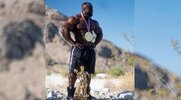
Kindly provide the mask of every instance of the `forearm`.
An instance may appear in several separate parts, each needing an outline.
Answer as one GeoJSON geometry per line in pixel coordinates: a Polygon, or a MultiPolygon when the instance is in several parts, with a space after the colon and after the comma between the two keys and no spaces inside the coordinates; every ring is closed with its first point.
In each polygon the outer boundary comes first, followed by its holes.
{"type": "Polygon", "coordinates": [[[101,41],[103,36],[102,32],[101,31],[97,36],[95,41],[94,44],[96,45],[101,41]]]}
{"type": "Polygon", "coordinates": [[[70,43],[71,45],[75,45],[75,43],[73,39],[71,38],[70,33],[70,32],[74,30],[74,26],[75,28],[78,22],[78,20],[74,17],[69,17],[69,18],[66,23],[62,26],[62,30],[61,31],[62,35],[66,41],[70,43]]]}
{"type": "Polygon", "coordinates": [[[76,44],[75,43],[71,37],[70,35],[70,31],[68,29],[64,28],[63,28],[61,32],[64,39],[72,45],[76,44]]]}
{"type": "Polygon", "coordinates": [[[94,31],[97,36],[95,41],[94,44],[95,46],[102,40],[103,36],[102,30],[97,21],[95,21],[95,26],[96,24],[95,30],[96,31],[94,31]]]}
{"type": "Polygon", "coordinates": [[[72,45],[76,44],[75,43],[71,37],[69,36],[63,36],[66,41],[68,42],[72,45]]]}

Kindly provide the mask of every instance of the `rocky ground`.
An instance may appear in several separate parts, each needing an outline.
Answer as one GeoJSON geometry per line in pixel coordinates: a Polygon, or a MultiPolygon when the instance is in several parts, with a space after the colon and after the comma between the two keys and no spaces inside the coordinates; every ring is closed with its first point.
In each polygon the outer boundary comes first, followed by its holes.
{"type": "MultiPolygon", "coordinates": [[[[98,74],[95,76],[93,78],[91,82],[91,95],[97,98],[97,100],[104,99],[110,99],[120,100],[126,98],[128,98],[125,100],[133,100],[134,96],[134,90],[133,86],[128,86],[133,83],[133,74],[132,76],[130,72],[129,74],[115,78],[108,76],[110,75],[102,74],[98,74]]],[[[58,74],[51,74],[46,76],[46,88],[47,98],[51,98],[52,96],[52,90],[53,92],[53,93],[57,93],[58,97],[62,98],[62,99],[66,97],[67,93],[66,94],[67,81],[67,77],[63,77],[62,75],[58,74]]],[[[76,86],[78,83],[79,82],[76,82],[76,86]]]]}

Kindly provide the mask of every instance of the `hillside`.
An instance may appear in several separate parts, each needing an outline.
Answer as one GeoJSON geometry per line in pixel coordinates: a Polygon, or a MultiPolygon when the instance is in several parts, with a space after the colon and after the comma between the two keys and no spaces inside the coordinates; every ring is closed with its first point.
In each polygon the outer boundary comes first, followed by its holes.
{"type": "Polygon", "coordinates": [[[168,100],[179,100],[181,97],[181,88],[180,86],[181,82],[180,77],[177,77],[174,73],[170,73],[168,70],[164,69],[161,67],[152,63],[151,61],[141,56],[136,56],[135,74],[135,81],[136,95],[137,93],[136,98],[140,100],[150,99],[151,97],[151,100],[161,100],[159,99],[168,100]]]}

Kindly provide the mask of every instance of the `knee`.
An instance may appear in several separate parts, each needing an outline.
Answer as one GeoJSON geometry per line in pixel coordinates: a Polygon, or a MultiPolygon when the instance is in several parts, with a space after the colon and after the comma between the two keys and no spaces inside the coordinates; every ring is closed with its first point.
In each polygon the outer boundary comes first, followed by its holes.
{"type": "Polygon", "coordinates": [[[69,80],[73,80],[72,81],[76,80],[76,75],[77,77],[76,73],[73,72],[69,72],[69,80]]]}
{"type": "Polygon", "coordinates": [[[76,77],[77,74],[74,72],[69,72],[69,77],[76,77]]]}

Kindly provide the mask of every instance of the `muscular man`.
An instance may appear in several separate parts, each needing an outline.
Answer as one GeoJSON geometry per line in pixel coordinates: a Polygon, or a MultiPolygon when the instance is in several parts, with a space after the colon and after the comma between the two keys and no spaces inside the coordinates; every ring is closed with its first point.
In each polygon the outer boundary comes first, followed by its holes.
{"type": "MultiPolygon", "coordinates": [[[[80,70],[80,66],[84,66],[86,71],[90,74],[94,74],[95,70],[95,51],[94,49],[96,46],[101,40],[103,36],[102,31],[97,21],[92,19],[91,18],[93,14],[93,8],[90,2],[84,2],[82,5],[82,11],[81,13],[76,15],[76,16],[69,17],[69,18],[65,24],[62,27],[61,33],[65,40],[69,42],[72,46],[71,54],[70,58],[69,77],[68,76],[69,85],[67,88],[68,95],[68,99],[69,99],[73,98],[75,90],[75,87],[74,87],[76,79],[76,72],[74,71],[78,71],[80,70]],[[94,42],[91,40],[93,39],[92,37],[93,31],[96,35],[96,37],[94,42]],[[75,40],[72,39],[70,33],[71,32],[74,34],[75,40]]],[[[90,85],[91,77],[87,77],[88,82],[88,86],[87,90],[88,98],[92,98],[92,96],[90,94],[90,85]]]]}

